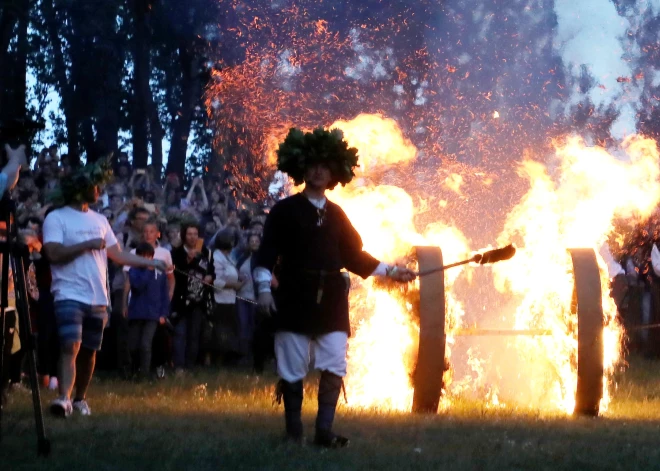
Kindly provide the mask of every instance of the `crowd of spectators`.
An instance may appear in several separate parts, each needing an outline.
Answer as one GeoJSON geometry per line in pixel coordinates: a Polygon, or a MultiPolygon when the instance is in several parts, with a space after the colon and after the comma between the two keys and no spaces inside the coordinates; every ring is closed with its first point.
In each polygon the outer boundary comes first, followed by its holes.
{"type": "MultiPolygon", "coordinates": [[[[267,319],[260,319],[255,304],[256,297],[252,274],[252,256],[259,248],[268,207],[242,200],[231,179],[221,174],[193,178],[186,187],[180,176],[172,173],[161,179],[153,167],[134,168],[126,153],[119,153],[114,160],[114,179],[103,188],[97,205],[92,208],[107,218],[122,248],[164,261],[175,267],[172,273],[158,274],[142,269],[109,265],[109,291],[111,295],[111,319],[98,360],[100,368],[119,371],[125,377],[165,376],[168,370],[178,375],[202,365],[249,365],[258,371],[263,370],[269,347],[267,319]]],[[[58,339],[50,289],[50,266],[42,253],[42,223],[52,206],[49,196],[73,170],[67,154],[60,155],[56,145],[42,150],[29,170],[23,171],[11,197],[17,202],[17,221],[24,241],[30,250],[25,266],[33,329],[38,333],[38,368],[44,387],[57,388],[58,339]]],[[[628,348],[660,358],[660,328],[636,329],[643,325],[660,326],[660,216],[632,229],[625,229],[629,236],[622,244],[612,244],[611,262],[612,294],[628,332],[628,348]]],[[[9,370],[10,381],[19,388],[24,348],[12,352],[9,370]]]]}
{"type": "MultiPolygon", "coordinates": [[[[107,218],[122,249],[167,262],[175,267],[170,274],[142,268],[119,267],[109,263],[110,320],[98,358],[99,368],[117,371],[127,378],[163,377],[169,371],[177,375],[203,365],[250,366],[261,372],[268,351],[267,336],[259,332],[268,320],[259,318],[251,269],[252,257],[259,247],[268,208],[241,199],[230,179],[220,174],[193,178],[186,188],[181,177],[175,174],[167,175],[161,180],[153,167],[134,168],[125,152],[114,157],[114,179],[103,188],[97,204],[89,207],[107,218]],[[256,345],[255,331],[258,338],[267,339],[256,345]]],[[[42,252],[42,224],[52,207],[50,196],[73,170],[67,154],[60,155],[55,145],[42,150],[29,170],[23,171],[11,195],[17,203],[16,217],[20,233],[30,250],[26,263],[26,274],[33,327],[38,337],[38,368],[43,386],[56,389],[58,339],[50,290],[50,267],[42,252]]],[[[20,366],[25,352],[22,348],[10,357],[12,386],[20,388],[20,366]]]]}
{"type": "Polygon", "coordinates": [[[611,282],[611,294],[618,308],[620,319],[625,328],[627,351],[638,353],[650,358],[660,358],[660,208],[646,220],[632,225],[627,221],[616,221],[614,234],[622,234],[623,237],[613,235],[610,239],[611,255],[605,255],[608,265],[611,282]]]}

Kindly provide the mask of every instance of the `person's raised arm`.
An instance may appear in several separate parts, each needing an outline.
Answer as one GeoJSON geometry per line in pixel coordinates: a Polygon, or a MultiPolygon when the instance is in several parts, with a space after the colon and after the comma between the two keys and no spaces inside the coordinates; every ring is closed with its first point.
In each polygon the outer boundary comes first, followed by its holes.
{"type": "Polygon", "coordinates": [[[207,210],[209,207],[209,203],[206,192],[204,186],[203,182],[200,186],[201,193],[203,206],[201,209],[203,211],[207,210]]]}
{"type": "Polygon", "coordinates": [[[197,177],[195,177],[192,183],[188,193],[185,199],[190,204],[192,200],[192,196],[194,192],[195,187],[197,186],[198,182],[199,181],[197,177]]]}
{"type": "Polygon", "coordinates": [[[7,155],[8,161],[1,171],[2,178],[0,178],[0,195],[6,190],[10,190],[17,184],[20,171],[22,167],[28,168],[27,160],[25,152],[25,146],[21,145],[16,149],[11,148],[7,143],[5,149],[7,155]]]}
{"type": "Polygon", "coordinates": [[[128,196],[131,198],[133,198],[135,194],[135,190],[134,188],[135,184],[135,180],[138,174],[134,173],[133,172],[129,180],[127,184],[126,183],[128,196]]]}

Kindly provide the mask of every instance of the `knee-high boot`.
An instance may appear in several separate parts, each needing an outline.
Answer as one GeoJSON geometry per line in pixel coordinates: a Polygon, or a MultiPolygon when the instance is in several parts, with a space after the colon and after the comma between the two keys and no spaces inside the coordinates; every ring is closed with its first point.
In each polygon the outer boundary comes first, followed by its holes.
{"type": "Polygon", "coordinates": [[[301,410],[303,398],[303,384],[302,380],[294,382],[288,382],[284,380],[280,380],[279,387],[283,399],[285,411],[285,415],[286,433],[288,438],[297,441],[301,440],[303,436],[303,427],[301,417],[301,410]]]}
{"type": "Polygon", "coordinates": [[[336,408],[342,385],[342,378],[327,371],[323,371],[320,378],[318,396],[318,412],[316,422],[316,428],[315,443],[322,446],[334,448],[347,446],[349,441],[347,438],[337,435],[332,432],[332,426],[334,419],[336,408]]]}

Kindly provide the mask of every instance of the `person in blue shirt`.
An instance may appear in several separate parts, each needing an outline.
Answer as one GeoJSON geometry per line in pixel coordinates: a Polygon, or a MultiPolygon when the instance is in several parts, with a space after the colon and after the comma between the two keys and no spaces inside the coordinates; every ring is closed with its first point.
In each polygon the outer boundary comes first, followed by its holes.
{"type": "MultiPolygon", "coordinates": [[[[135,267],[130,269],[128,273],[130,285],[130,299],[128,309],[129,335],[129,347],[133,359],[140,358],[133,366],[139,366],[139,373],[142,378],[147,378],[150,370],[153,338],[159,323],[164,324],[169,315],[170,307],[168,284],[166,274],[152,268],[139,268],[135,267]]],[[[137,246],[136,254],[146,258],[154,258],[154,247],[146,241],[137,246]]]]}

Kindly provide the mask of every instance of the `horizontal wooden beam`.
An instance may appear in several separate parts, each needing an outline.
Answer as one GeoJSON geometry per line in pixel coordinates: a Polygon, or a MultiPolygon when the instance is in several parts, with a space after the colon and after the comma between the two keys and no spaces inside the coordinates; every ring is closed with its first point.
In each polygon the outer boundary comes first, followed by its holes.
{"type": "Polygon", "coordinates": [[[548,336],[553,335],[551,330],[547,329],[487,329],[467,328],[463,328],[452,332],[448,332],[448,336],[521,336],[548,336]]]}

